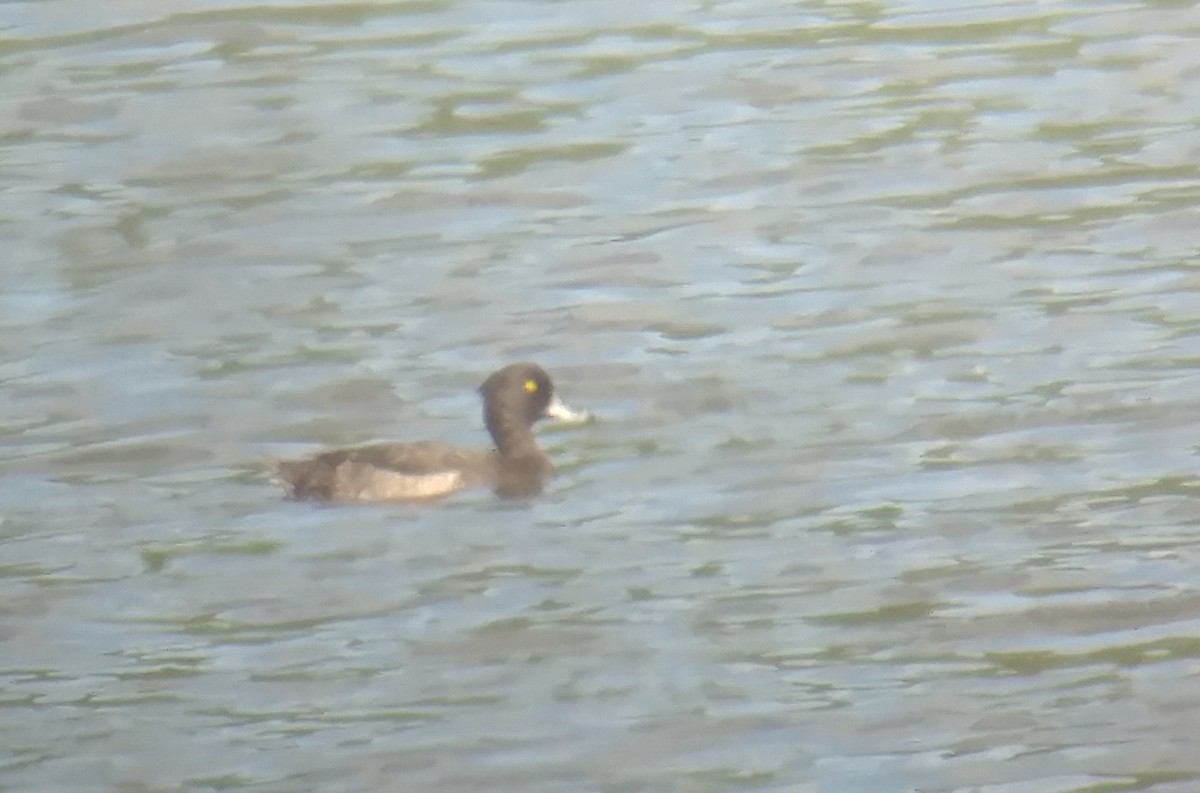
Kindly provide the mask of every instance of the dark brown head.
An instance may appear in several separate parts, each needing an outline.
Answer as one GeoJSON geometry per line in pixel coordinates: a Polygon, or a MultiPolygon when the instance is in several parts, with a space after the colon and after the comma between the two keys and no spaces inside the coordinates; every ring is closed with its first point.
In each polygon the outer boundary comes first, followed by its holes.
{"type": "Polygon", "coordinates": [[[548,374],[536,364],[526,362],[508,365],[490,375],[479,388],[484,401],[484,421],[502,455],[518,453],[525,446],[536,452],[531,430],[533,424],[544,417],[568,421],[584,421],[588,415],[570,410],[555,396],[552,383],[548,374]]]}

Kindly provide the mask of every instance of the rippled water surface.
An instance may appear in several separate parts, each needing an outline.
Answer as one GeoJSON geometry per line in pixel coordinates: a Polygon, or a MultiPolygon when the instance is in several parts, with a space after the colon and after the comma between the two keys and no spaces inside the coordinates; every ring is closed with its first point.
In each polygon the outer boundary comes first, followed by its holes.
{"type": "Polygon", "coordinates": [[[219,0],[0,3],[0,789],[18,791],[351,791],[1033,793],[1200,791],[1200,487],[1195,476],[1200,435],[1200,10],[1188,2],[550,2],[491,0],[332,3],[219,0]],[[474,387],[498,364],[525,358],[545,364],[568,400],[600,414],[595,424],[540,433],[560,472],[542,498],[515,505],[475,491],[432,506],[334,507],[284,501],[264,462],[333,444],[424,437],[485,445],[474,387]]]}

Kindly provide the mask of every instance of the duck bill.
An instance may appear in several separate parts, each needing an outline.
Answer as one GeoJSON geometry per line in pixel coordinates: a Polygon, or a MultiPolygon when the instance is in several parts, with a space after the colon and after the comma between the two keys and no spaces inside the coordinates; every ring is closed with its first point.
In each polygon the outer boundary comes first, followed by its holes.
{"type": "Polygon", "coordinates": [[[586,411],[577,411],[572,409],[562,402],[556,395],[547,406],[544,412],[545,417],[564,423],[574,424],[588,422],[591,418],[591,414],[586,411]]]}

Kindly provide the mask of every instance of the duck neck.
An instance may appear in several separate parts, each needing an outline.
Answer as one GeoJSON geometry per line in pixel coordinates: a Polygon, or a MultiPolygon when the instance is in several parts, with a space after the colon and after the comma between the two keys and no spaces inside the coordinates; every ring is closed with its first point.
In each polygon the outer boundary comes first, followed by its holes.
{"type": "Polygon", "coordinates": [[[516,417],[501,415],[499,411],[485,412],[485,424],[495,443],[500,457],[540,456],[532,430],[528,423],[516,417]]]}

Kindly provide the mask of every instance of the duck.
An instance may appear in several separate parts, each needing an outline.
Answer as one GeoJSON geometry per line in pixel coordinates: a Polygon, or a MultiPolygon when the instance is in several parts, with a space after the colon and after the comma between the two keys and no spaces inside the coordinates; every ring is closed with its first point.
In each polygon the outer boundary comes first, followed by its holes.
{"type": "Polygon", "coordinates": [[[556,396],[550,375],[536,363],[511,363],[490,374],[478,389],[483,401],[483,420],[495,446],[489,450],[465,449],[434,441],[380,443],[328,450],[308,458],[275,463],[275,471],[292,499],[341,502],[412,501],[434,499],[468,488],[489,487],[501,498],[520,498],[538,495],[555,468],[536,442],[532,426],[543,418],[574,424],[591,420],[589,412],[572,410],[556,396]]]}

